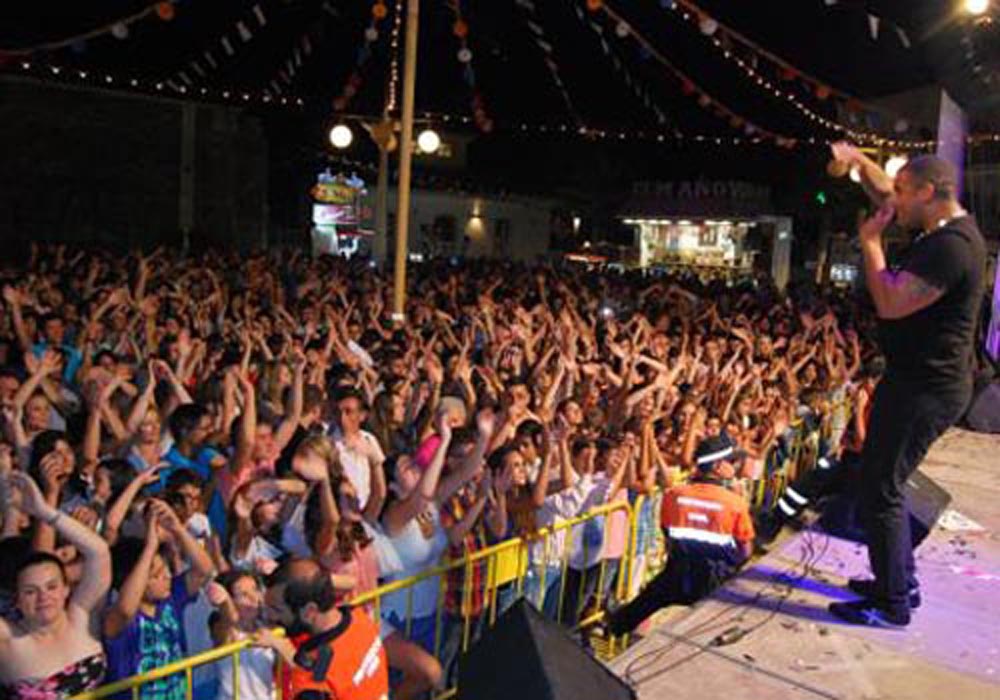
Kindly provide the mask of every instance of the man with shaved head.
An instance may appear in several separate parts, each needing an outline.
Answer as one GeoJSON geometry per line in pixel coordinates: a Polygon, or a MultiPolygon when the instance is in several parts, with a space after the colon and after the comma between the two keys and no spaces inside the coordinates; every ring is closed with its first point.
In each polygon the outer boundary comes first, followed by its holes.
{"type": "Polygon", "coordinates": [[[862,181],[880,209],[859,228],[866,282],[879,320],[879,338],[887,363],[883,379],[875,391],[868,432],[862,452],[862,501],[873,580],[852,580],[849,585],[862,599],[829,606],[832,613],[848,622],[877,627],[900,627],[909,624],[911,610],[920,604],[909,522],[903,488],[935,440],[960,418],[972,397],[974,335],[985,284],[985,243],[974,220],[957,201],[958,179],[956,169],[946,160],[928,155],[912,158],[893,180],[851,145],[835,144],[834,158],[860,170],[862,181]],[[888,265],[881,236],[892,221],[904,229],[917,234],[896,265],[888,265]]]}

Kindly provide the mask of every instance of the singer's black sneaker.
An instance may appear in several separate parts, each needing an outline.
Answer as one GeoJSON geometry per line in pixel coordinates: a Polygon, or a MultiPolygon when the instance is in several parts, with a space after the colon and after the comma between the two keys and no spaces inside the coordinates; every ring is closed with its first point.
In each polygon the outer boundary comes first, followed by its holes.
{"type": "Polygon", "coordinates": [[[828,610],[837,618],[851,624],[887,629],[903,629],[909,624],[910,620],[909,610],[891,610],[880,606],[868,599],[863,599],[855,601],[834,603],[829,605],[828,610]]]}
{"type": "Polygon", "coordinates": [[[755,519],[754,527],[755,533],[755,545],[759,548],[763,549],[772,544],[788,521],[784,515],[775,510],[761,512],[755,519]]]}
{"type": "MultiPolygon", "coordinates": [[[[850,579],[847,585],[848,589],[857,594],[865,598],[872,598],[875,592],[873,579],[850,579]]],[[[914,586],[908,589],[908,601],[910,610],[914,610],[920,607],[922,601],[919,587],[914,586]]]]}

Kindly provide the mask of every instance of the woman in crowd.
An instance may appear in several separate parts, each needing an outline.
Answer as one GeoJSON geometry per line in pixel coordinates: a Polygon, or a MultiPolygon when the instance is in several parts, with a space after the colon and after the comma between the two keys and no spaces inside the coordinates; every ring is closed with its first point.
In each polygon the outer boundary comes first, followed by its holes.
{"type": "Polygon", "coordinates": [[[5,696],[14,700],[54,700],[97,687],[104,678],[107,666],[101,641],[95,636],[92,615],[103,603],[111,582],[111,561],[108,546],[102,538],[84,525],[48,504],[34,480],[23,472],[8,471],[0,476],[6,512],[16,509],[53,529],[82,554],[84,569],[80,582],[71,588],[60,559],[48,552],[38,551],[25,557],[17,566],[16,603],[21,620],[13,624],[0,618],[0,682],[5,688],[5,696]]]}

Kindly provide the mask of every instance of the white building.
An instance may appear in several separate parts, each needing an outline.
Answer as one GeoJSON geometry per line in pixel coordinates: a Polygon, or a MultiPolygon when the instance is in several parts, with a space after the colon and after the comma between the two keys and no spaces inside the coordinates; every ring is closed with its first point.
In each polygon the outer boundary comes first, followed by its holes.
{"type": "MultiPolygon", "coordinates": [[[[552,217],[559,204],[556,199],[510,195],[500,196],[478,195],[454,192],[415,189],[411,193],[411,204],[408,247],[411,254],[444,256],[457,255],[529,261],[548,254],[552,217]]],[[[397,201],[397,191],[391,187],[389,191],[388,241],[386,249],[391,251],[394,245],[397,201]]],[[[370,192],[365,205],[374,208],[374,194],[370,192]]]]}

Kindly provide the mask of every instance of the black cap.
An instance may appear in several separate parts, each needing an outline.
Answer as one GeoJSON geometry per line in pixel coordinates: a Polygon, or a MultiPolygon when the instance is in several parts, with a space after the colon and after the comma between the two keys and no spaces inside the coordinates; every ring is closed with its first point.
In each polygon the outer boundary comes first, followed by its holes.
{"type": "Polygon", "coordinates": [[[695,451],[696,466],[699,471],[708,472],[721,460],[735,461],[745,456],[745,454],[724,431],[717,436],[705,438],[699,442],[695,451]]]}

